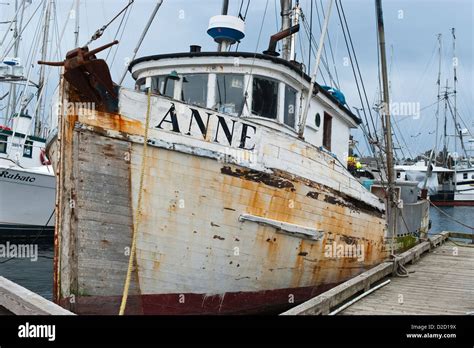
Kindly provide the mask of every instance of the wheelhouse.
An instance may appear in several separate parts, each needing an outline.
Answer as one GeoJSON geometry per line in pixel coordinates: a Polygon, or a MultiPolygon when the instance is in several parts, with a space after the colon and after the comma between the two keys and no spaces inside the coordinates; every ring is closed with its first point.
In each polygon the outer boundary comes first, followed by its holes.
{"type": "MultiPolygon", "coordinates": [[[[131,63],[130,70],[136,82],[135,89],[144,92],[149,84],[153,94],[191,105],[211,110],[215,112],[248,119],[292,136],[297,137],[301,118],[310,84],[310,78],[298,66],[284,60],[266,55],[249,53],[211,52],[192,52],[188,53],[160,55],[140,58],[131,63]]],[[[350,139],[350,128],[356,128],[360,123],[359,118],[352,114],[345,105],[329,92],[317,85],[311,101],[304,133],[305,141],[334,154],[343,164],[347,156],[350,139]]]]}

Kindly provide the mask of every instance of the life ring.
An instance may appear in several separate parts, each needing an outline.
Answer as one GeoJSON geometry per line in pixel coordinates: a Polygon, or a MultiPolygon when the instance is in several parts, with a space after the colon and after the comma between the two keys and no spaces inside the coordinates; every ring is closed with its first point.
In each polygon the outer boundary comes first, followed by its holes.
{"type": "Polygon", "coordinates": [[[44,148],[42,148],[40,152],[40,160],[42,165],[51,165],[51,161],[47,158],[46,153],[44,148]]]}

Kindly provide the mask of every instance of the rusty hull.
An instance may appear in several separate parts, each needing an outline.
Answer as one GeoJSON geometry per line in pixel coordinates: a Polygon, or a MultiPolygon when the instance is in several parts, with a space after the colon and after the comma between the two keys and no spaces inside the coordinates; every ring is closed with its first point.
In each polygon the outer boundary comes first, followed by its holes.
{"type": "MultiPolygon", "coordinates": [[[[304,301],[321,289],[340,283],[382,262],[387,256],[384,246],[385,224],[383,212],[318,183],[283,171],[258,172],[233,164],[150,145],[148,149],[141,221],[139,226],[136,261],[131,294],[141,299],[136,301],[138,308],[145,303],[158,310],[140,310],[149,314],[166,313],[163,306],[149,299],[172,301],[180,301],[178,294],[190,294],[201,300],[217,295],[221,302],[214,312],[220,313],[227,294],[260,294],[246,311],[264,311],[266,301],[269,307],[288,305],[288,295],[299,294],[295,302],[304,301]],[[323,230],[322,240],[299,238],[262,224],[238,221],[242,213],[323,230]],[[328,246],[358,246],[364,253],[358,258],[327,255],[328,246]],[[266,295],[275,290],[279,295],[273,298],[266,295]]],[[[57,149],[51,157],[58,174],[55,255],[55,300],[71,310],[87,314],[91,300],[113,303],[122,294],[128,259],[125,249],[130,246],[133,220],[137,210],[136,204],[143,146],[131,137],[144,135],[142,123],[117,114],[93,111],[92,115],[61,115],[58,136],[48,148],[57,149]]],[[[73,101],[78,95],[64,93],[63,100],[73,101]]],[[[221,312],[239,312],[239,305],[235,303],[232,309],[221,312]]],[[[118,307],[112,304],[109,315],[118,307]]],[[[179,313],[175,308],[168,313],[179,313]]],[[[197,305],[194,313],[200,313],[197,305]]]]}

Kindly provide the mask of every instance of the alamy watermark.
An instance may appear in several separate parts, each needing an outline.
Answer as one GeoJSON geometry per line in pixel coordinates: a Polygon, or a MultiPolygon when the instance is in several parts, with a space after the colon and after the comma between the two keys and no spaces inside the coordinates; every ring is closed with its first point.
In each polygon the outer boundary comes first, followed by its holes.
{"type": "Polygon", "coordinates": [[[334,258],[338,259],[345,258],[350,258],[357,259],[358,262],[364,261],[365,257],[364,251],[365,249],[363,244],[348,244],[344,243],[340,244],[334,242],[331,244],[326,244],[324,250],[324,254],[326,258],[334,258]]]}
{"type": "Polygon", "coordinates": [[[419,102],[391,102],[390,104],[382,103],[378,106],[381,113],[385,114],[389,111],[391,116],[410,116],[414,119],[419,119],[421,114],[421,108],[419,102]]]}
{"type": "Polygon", "coordinates": [[[38,260],[38,244],[13,244],[7,241],[5,244],[0,244],[0,258],[14,259],[12,258],[19,259],[30,259],[30,261],[35,262],[38,260]]]}
{"type": "Polygon", "coordinates": [[[68,115],[75,115],[89,117],[94,117],[96,113],[96,104],[93,102],[73,102],[61,103],[59,102],[54,105],[57,114],[68,115]]]}

